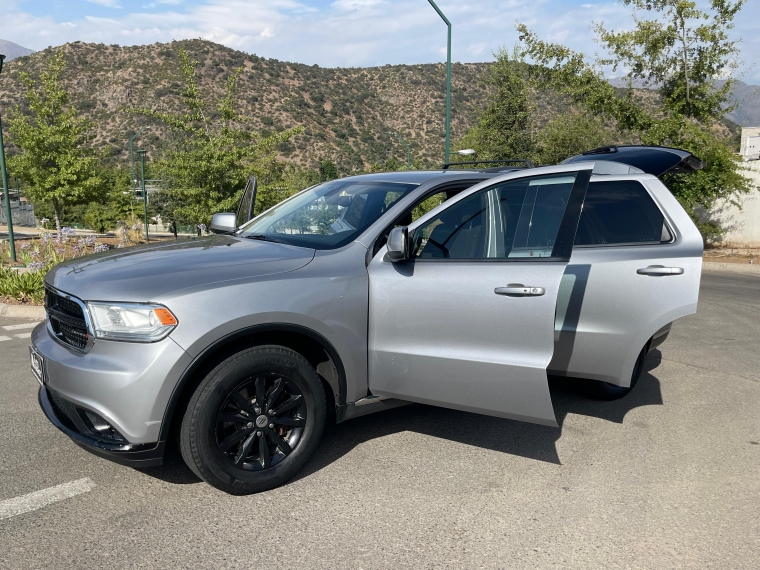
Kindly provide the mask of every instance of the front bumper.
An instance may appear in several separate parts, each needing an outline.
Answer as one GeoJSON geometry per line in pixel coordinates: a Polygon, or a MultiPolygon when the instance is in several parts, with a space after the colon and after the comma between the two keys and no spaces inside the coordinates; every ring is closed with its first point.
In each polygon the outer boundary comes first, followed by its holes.
{"type": "Polygon", "coordinates": [[[77,445],[94,454],[117,463],[137,468],[144,468],[162,465],[165,446],[165,442],[161,441],[151,444],[134,444],[113,442],[107,442],[85,434],[86,429],[77,426],[71,419],[61,406],[56,404],[56,400],[66,402],[69,406],[73,405],[44,386],[39,386],[38,399],[41,407],[48,420],[57,428],[73,440],[77,445]]]}
{"type": "MultiPolygon", "coordinates": [[[[88,352],[81,352],[61,344],[44,323],[33,329],[31,337],[33,347],[43,358],[44,388],[63,400],[65,409],[70,404],[76,406],[86,417],[88,411],[97,415],[117,432],[126,444],[156,447],[161,439],[161,428],[171,395],[181,375],[193,359],[170,338],[154,343],[144,344],[97,340],[88,352]]],[[[103,446],[95,445],[98,450],[103,446]]]]}

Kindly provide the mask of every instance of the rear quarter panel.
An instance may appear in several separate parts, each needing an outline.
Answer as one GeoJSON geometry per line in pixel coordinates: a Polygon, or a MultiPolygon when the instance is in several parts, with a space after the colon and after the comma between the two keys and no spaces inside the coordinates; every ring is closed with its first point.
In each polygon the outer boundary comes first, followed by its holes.
{"type": "Polygon", "coordinates": [[[555,323],[555,352],[548,370],[550,374],[601,380],[625,387],[629,386],[634,363],[644,345],[658,329],[677,319],[696,312],[701,274],[703,242],[697,228],[679,203],[659,180],[651,176],[637,175],[626,179],[638,179],[647,189],[662,211],[676,235],[673,244],[576,248],[566,269],[558,299],[555,323]],[[658,265],[682,267],[685,273],[679,276],[657,277],[637,275],[636,270],[649,265],[658,265]]]}

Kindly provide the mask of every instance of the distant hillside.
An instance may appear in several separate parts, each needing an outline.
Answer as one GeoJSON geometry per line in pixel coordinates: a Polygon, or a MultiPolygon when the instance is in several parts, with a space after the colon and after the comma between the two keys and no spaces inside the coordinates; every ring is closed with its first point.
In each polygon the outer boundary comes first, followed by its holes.
{"type": "MultiPolygon", "coordinates": [[[[733,111],[725,115],[727,119],[739,126],[760,126],[760,86],[754,85],[749,85],[741,81],[735,81],[732,102],[737,104],[737,108],[733,111]]],[[[614,87],[625,87],[627,84],[624,78],[614,78],[609,81],[614,87]]],[[[633,86],[640,89],[644,89],[647,87],[643,81],[636,81],[633,86]]],[[[720,81],[716,83],[720,86],[724,83],[720,81]]]]}
{"type": "Polygon", "coordinates": [[[760,86],[746,84],[740,81],[736,81],[733,96],[734,102],[738,103],[738,107],[733,111],[726,115],[729,119],[741,126],[748,127],[753,127],[760,126],[760,86]]]}
{"type": "MultiPolygon", "coordinates": [[[[405,151],[397,139],[385,133],[395,130],[411,144],[414,158],[422,164],[440,164],[444,158],[445,66],[439,64],[330,69],[257,57],[204,40],[191,40],[166,44],[127,47],[77,42],[61,46],[66,54],[67,66],[63,78],[77,109],[98,125],[95,145],[108,147],[116,160],[126,161],[128,136],[147,119],[129,114],[127,108],[142,106],[164,109],[179,109],[181,78],[177,49],[182,45],[200,64],[198,69],[203,93],[223,94],[226,76],[236,67],[245,67],[238,85],[237,104],[242,113],[251,117],[251,128],[264,133],[300,125],[304,127],[303,134],[280,148],[280,155],[304,166],[314,166],[318,160],[328,158],[336,162],[343,173],[360,170],[375,162],[382,162],[392,156],[405,160],[405,151]]],[[[490,64],[454,64],[452,92],[452,139],[459,137],[472,126],[487,96],[481,80],[490,64]]],[[[36,76],[50,57],[50,48],[12,61],[0,77],[0,105],[6,109],[23,101],[18,71],[25,70],[36,76]]],[[[144,132],[140,145],[153,150],[167,134],[163,125],[155,124],[152,129],[144,132]]]]}
{"type": "MultiPolygon", "coordinates": [[[[67,65],[62,80],[72,96],[72,104],[96,125],[94,144],[107,149],[115,162],[127,163],[127,140],[137,127],[151,123],[152,129],[144,132],[137,144],[153,152],[168,138],[165,126],[131,114],[128,109],[141,106],[165,110],[180,109],[181,76],[177,50],[183,46],[198,65],[202,93],[222,97],[226,78],[235,67],[245,68],[238,85],[236,105],[242,114],[250,118],[250,129],[266,134],[298,125],[303,126],[303,134],[279,147],[280,157],[309,168],[315,168],[319,160],[332,159],[343,174],[364,170],[374,163],[384,163],[390,156],[405,161],[405,148],[388,131],[398,132],[411,144],[413,159],[421,166],[441,165],[444,152],[445,66],[441,64],[383,66],[368,68],[325,68],[258,57],[201,39],[131,47],[76,42],[52,49],[64,49],[67,65]]],[[[452,76],[452,142],[473,126],[488,97],[483,80],[491,63],[454,64],[452,76]]],[[[0,76],[0,107],[4,111],[24,101],[19,72],[23,70],[37,77],[52,53],[50,48],[12,60],[0,76]]],[[[535,93],[539,124],[568,109],[561,98],[549,93],[535,93]]],[[[642,89],[637,95],[656,106],[654,94],[642,89]]]]}
{"type": "Polygon", "coordinates": [[[0,39],[0,53],[6,56],[5,62],[7,62],[18,57],[29,55],[35,52],[34,51],[7,40],[0,39]]]}

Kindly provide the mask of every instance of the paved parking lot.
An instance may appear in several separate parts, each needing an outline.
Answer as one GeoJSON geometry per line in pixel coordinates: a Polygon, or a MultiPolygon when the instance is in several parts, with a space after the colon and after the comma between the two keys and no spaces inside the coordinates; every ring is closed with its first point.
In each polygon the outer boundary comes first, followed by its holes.
{"type": "Polygon", "coordinates": [[[408,406],[328,428],[319,451],[294,482],[279,489],[249,497],[229,497],[199,482],[175,454],[165,466],[141,472],[113,464],[80,450],[45,420],[36,403],[37,384],[28,370],[28,325],[23,320],[0,320],[0,568],[245,568],[460,568],[668,568],[721,569],[758,568],[760,544],[760,277],[705,273],[698,315],[677,322],[668,341],[648,359],[647,372],[631,395],[616,402],[592,402],[558,380],[551,384],[560,430],[425,406],[408,406]]]}

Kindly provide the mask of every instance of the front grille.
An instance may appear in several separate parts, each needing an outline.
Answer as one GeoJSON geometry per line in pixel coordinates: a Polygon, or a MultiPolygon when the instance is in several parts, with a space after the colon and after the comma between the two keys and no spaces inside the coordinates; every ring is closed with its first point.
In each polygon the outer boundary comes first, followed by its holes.
{"type": "Polygon", "coordinates": [[[84,320],[83,312],[80,306],[75,302],[60,296],[61,295],[56,295],[56,302],[59,309],[63,312],[70,316],[84,320]]]}
{"type": "Polygon", "coordinates": [[[81,350],[85,349],[88,343],[89,335],[82,307],[76,302],[61,295],[50,289],[46,289],[45,305],[51,326],[57,337],[64,343],[81,350]]]}

